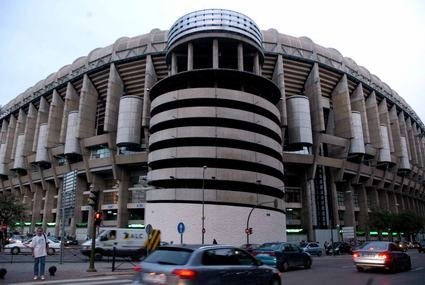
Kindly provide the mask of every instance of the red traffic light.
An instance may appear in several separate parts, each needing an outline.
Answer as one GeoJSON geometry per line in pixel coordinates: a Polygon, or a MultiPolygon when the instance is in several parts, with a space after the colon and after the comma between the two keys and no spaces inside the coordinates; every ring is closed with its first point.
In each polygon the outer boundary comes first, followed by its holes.
{"type": "Polygon", "coordinates": [[[101,224],[102,218],[102,212],[96,212],[94,216],[94,222],[95,226],[99,226],[101,224]]]}

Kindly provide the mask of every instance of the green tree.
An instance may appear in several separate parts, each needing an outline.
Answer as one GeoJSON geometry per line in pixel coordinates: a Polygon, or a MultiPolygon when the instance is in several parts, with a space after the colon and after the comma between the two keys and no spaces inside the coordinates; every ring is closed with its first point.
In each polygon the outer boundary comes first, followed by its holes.
{"type": "Polygon", "coordinates": [[[0,195],[0,223],[8,225],[9,227],[13,229],[14,227],[16,222],[20,222],[23,219],[25,208],[21,201],[19,201],[16,197],[9,195],[0,195]]]}

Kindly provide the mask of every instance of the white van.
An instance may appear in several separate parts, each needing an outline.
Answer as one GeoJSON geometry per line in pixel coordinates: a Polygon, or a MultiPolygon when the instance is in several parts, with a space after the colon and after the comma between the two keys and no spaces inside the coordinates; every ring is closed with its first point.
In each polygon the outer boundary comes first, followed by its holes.
{"type": "MultiPolygon", "coordinates": [[[[95,259],[100,260],[104,256],[112,256],[114,247],[115,247],[115,256],[120,257],[127,257],[138,258],[145,254],[144,245],[147,238],[148,237],[145,229],[116,228],[100,228],[100,232],[95,241],[95,259]]],[[[81,253],[86,256],[90,256],[91,248],[91,239],[84,242],[81,246],[81,253]]]]}

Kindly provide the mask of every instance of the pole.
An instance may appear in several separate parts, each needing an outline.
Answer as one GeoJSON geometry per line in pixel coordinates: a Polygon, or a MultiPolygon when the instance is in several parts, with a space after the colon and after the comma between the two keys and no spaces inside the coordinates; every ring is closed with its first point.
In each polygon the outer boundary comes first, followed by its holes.
{"type": "Polygon", "coordinates": [[[272,201],[263,202],[256,205],[251,209],[248,215],[246,225],[246,243],[249,244],[249,234],[250,236],[249,229],[249,224],[250,218],[252,214],[252,213],[257,207],[265,204],[274,203],[275,207],[277,207],[277,203],[278,201],[276,199],[272,201]]]}
{"type": "Polygon", "coordinates": [[[93,217],[92,222],[93,225],[91,235],[91,245],[90,260],[90,264],[88,269],[87,272],[97,272],[97,269],[96,271],[94,263],[95,251],[95,239],[96,231],[95,218],[95,214],[97,207],[93,207],[92,216],[93,217]]]}
{"type": "Polygon", "coordinates": [[[60,253],[60,264],[64,263],[63,262],[64,249],[64,245],[65,239],[64,241],[65,223],[65,210],[63,201],[62,200],[61,206],[61,210],[62,214],[61,219],[61,236],[60,253]]]}
{"type": "Polygon", "coordinates": [[[205,242],[205,205],[205,171],[207,168],[207,166],[203,166],[202,183],[202,244],[206,243],[205,242]]]}

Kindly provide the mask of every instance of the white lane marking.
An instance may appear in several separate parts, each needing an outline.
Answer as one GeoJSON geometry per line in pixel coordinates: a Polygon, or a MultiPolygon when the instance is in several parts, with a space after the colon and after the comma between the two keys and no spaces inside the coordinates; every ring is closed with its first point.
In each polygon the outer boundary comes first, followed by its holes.
{"type": "MultiPolygon", "coordinates": [[[[71,279],[51,280],[43,280],[42,284],[57,284],[74,283],[82,281],[82,282],[86,281],[90,279],[97,280],[109,280],[116,279],[116,277],[114,276],[108,276],[104,277],[90,278],[90,277],[78,279],[71,279]]],[[[15,283],[15,284],[24,285],[31,285],[36,284],[40,285],[40,281],[42,280],[35,280],[37,281],[19,283],[15,283]]]]}

